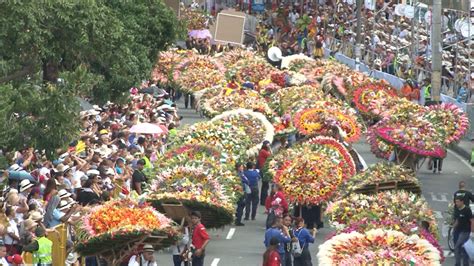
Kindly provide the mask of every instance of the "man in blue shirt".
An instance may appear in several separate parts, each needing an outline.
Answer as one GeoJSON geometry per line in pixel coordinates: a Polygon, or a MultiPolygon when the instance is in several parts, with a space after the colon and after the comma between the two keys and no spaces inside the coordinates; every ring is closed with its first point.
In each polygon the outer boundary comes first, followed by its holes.
{"type": "Polygon", "coordinates": [[[255,220],[256,213],[258,205],[259,199],[259,195],[258,182],[260,178],[260,174],[258,170],[255,169],[255,163],[251,162],[248,162],[247,165],[246,169],[243,173],[246,178],[247,178],[251,191],[251,193],[247,195],[245,211],[245,216],[244,220],[249,220],[250,212],[250,207],[252,211],[251,216],[252,220],[255,220]]]}
{"type": "Polygon", "coordinates": [[[276,217],[273,223],[271,228],[267,229],[265,233],[265,238],[264,243],[267,248],[270,244],[270,240],[275,237],[279,240],[278,248],[278,252],[280,256],[282,262],[285,261],[285,252],[284,248],[285,244],[290,242],[291,240],[289,233],[288,228],[282,224],[282,220],[280,217],[276,217]]]}

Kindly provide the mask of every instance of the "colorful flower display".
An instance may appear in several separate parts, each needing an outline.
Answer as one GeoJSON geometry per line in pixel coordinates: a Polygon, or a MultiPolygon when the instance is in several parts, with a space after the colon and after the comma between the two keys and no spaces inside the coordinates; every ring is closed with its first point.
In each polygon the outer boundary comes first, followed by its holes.
{"type": "Polygon", "coordinates": [[[348,115],[339,110],[343,108],[334,109],[320,108],[307,108],[295,114],[293,122],[295,126],[301,134],[309,136],[320,135],[331,135],[334,127],[338,127],[343,131],[344,135],[343,137],[346,142],[356,142],[360,137],[361,130],[356,117],[353,115],[348,115]]]}
{"type": "Polygon", "coordinates": [[[317,204],[327,201],[333,194],[339,185],[355,173],[355,166],[350,155],[343,145],[334,139],[327,137],[317,137],[312,139],[303,147],[295,152],[299,156],[296,158],[286,158],[278,169],[274,179],[275,183],[279,184],[287,197],[288,201],[300,204],[317,204]]]}
{"type": "Polygon", "coordinates": [[[186,54],[193,53],[188,51],[166,51],[160,53],[156,65],[151,74],[152,80],[156,80],[159,84],[166,84],[170,82],[174,81],[172,73],[177,65],[184,59],[186,54]]]}
{"type": "Polygon", "coordinates": [[[353,101],[359,111],[366,115],[373,116],[379,116],[385,110],[389,109],[386,105],[390,103],[389,99],[391,99],[397,96],[397,94],[395,90],[385,83],[381,82],[372,82],[361,86],[356,89],[353,94],[353,101]]]}
{"type": "Polygon", "coordinates": [[[264,60],[257,57],[258,58],[253,58],[245,58],[238,61],[228,70],[228,75],[232,76],[235,75],[238,82],[243,83],[247,81],[258,85],[260,81],[265,79],[269,77],[274,68],[264,60]]]}
{"type": "Polygon", "coordinates": [[[432,211],[424,199],[415,194],[400,190],[395,191],[384,191],[373,195],[355,194],[348,195],[348,196],[330,203],[326,209],[326,213],[332,226],[339,230],[346,228],[352,223],[362,221],[371,222],[373,221],[378,222],[390,217],[390,219],[400,221],[401,225],[404,226],[414,223],[420,224],[423,220],[430,224],[430,229],[434,236],[438,236],[437,222],[432,211]]]}
{"type": "Polygon", "coordinates": [[[176,167],[158,170],[152,180],[149,190],[148,200],[156,204],[181,202],[185,206],[195,210],[198,209],[207,215],[202,219],[204,226],[211,228],[217,228],[232,222],[236,202],[241,193],[240,179],[232,174],[230,171],[224,172],[216,172],[211,169],[200,166],[190,166],[182,165],[176,167]]]}
{"type": "Polygon", "coordinates": [[[262,143],[266,140],[272,142],[275,134],[273,126],[267,119],[263,114],[246,109],[237,109],[225,112],[215,117],[211,121],[213,122],[218,121],[222,121],[228,126],[236,127],[244,130],[247,136],[249,136],[252,142],[252,143],[256,145],[248,150],[248,156],[257,155],[262,143]]]}
{"type": "Polygon", "coordinates": [[[275,94],[271,95],[270,100],[270,107],[281,115],[282,115],[288,112],[293,104],[297,104],[303,100],[312,101],[319,101],[323,99],[323,95],[321,89],[316,85],[304,85],[306,86],[291,87],[283,89],[278,90],[275,94]]]}
{"type": "Polygon", "coordinates": [[[191,126],[178,131],[178,134],[170,140],[173,147],[178,147],[187,144],[200,144],[202,143],[210,145],[220,150],[225,152],[228,156],[232,157],[234,161],[241,157],[246,159],[247,150],[254,146],[251,139],[242,128],[236,127],[229,125],[222,121],[217,121],[215,122],[203,122],[194,124],[191,126]]]}
{"type": "Polygon", "coordinates": [[[380,185],[380,190],[378,191],[389,189],[397,189],[404,190],[416,193],[420,193],[421,191],[419,182],[415,174],[412,170],[393,163],[384,162],[380,162],[369,166],[368,169],[354,176],[347,181],[341,189],[344,195],[354,192],[359,193],[365,191],[370,194],[376,192],[377,188],[372,190],[373,186],[380,185]],[[391,187],[387,185],[397,181],[397,187],[391,187]]]}
{"type": "Polygon", "coordinates": [[[444,104],[430,106],[425,114],[425,118],[432,123],[435,129],[441,137],[442,143],[445,146],[458,142],[466,133],[469,126],[469,120],[466,114],[460,108],[453,104],[446,104],[442,103],[444,104]]]}
{"type": "Polygon", "coordinates": [[[155,210],[154,208],[143,203],[139,203],[130,199],[110,201],[95,207],[87,214],[83,218],[77,230],[78,243],[75,249],[82,255],[100,254],[100,250],[106,250],[112,246],[118,249],[123,248],[120,243],[121,240],[130,240],[141,237],[147,234],[166,236],[169,240],[162,242],[163,247],[169,246],[179,237],[179,233],[170,219],[155,210]]]}
{"type": "Polygon", "coordinates": [[[272,111],[265,101],[262,96],[252,91],[243,91],[239,92],[235,91],[230,94],[220,95],[214,97],[206,100],[203,105],[203,110],[205,115],[209,117],[213,117],[226,111],[230,111],[236,109],[242,108],[243,109],[249,109],[258,112],[262,113],[268,117],[272,117],[272,111]]]}
{"type": "Polygon", "coordinates": [[[320,265],[339,265],[343,266],[356,265],[407,265],[411,264],[418,265],[441,265],[441,256],[438,250],[425,239],[421,238],[417,235],[406,235],[398,231],[390,230],[374,229],[363,233],[355,232],[339,234],[319,246],[318,259],[320,265]]]}

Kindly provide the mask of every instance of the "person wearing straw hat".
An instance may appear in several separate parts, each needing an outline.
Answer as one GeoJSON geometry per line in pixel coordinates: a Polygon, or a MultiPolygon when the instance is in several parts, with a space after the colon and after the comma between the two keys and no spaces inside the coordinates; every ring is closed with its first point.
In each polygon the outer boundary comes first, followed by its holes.
{"type": "Polygon", "coordinates": [[[31,219],[27,219],[25,220],[24,220],[21,226],[22,227],[20,231],[20,244],[21,246],[25,246],[29,244],[33,241],[34,237],[34,233],[37,227],[38,227],[38,223],[35,221],[31,219]]]}
{"type": "Polygon", "coordinates": [[[138,254],[131,257],[129,261],[128,266],[157,266],[157,264],[155,260],[154,253],[155,250],[152,245],[148,244],[144,244],[142,252],[138,254]]]}

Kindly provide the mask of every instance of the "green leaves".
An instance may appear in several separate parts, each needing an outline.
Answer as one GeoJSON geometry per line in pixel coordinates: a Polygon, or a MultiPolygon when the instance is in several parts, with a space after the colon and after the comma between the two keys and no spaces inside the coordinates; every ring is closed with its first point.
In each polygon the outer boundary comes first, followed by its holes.
{"type": "Polygon", "coordinates": [[[140,83],[142,79],[149,78],[158,53],[176,40],[185,28],[178,21],[174,13],[159,0],[111,1],[89,1],[52,1],[47,3],[40,1],[0,1],[0,94],[0,146],[9,149],[16,149],[31,145],[39,150],[45,149],[50,155],[57,148],[63,147],[77,136],[79,128],[77,117],[79,106],[75,96],[83,97],[92,96],[95,102],[100,103],[110,100],[115,101],[125,98],[129,88],[140,83]],[[57,85],[59,78],[63,81],[57,85]]]}

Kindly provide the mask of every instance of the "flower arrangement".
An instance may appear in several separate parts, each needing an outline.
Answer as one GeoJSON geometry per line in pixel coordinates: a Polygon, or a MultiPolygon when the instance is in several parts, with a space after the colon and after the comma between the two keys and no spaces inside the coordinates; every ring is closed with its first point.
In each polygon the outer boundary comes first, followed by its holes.
{"type": "Polygon", "coordinates": [[[101,250],[106,250],[110,248],[119,250],[123,248],[120,242],[125,240],[129,241],[133,239],[142,237],[149,234],[165,236],[169,239],[161,243],[164,247],[169,246],[175,242],[179,236],[179,233],[171,220],[145,203],[140,203],[130,199],[116,200],[110,201],[95,207],[88,213],[83,218],[77,229],[77,240],[76,250],[82,255],[88,255],[99,254],[101,250]]]}
{"type": "Polygon", "coordinates": [[[438,251],[440,255],[440,261],[443,262],[445,258],[441,247],[438,240],[427,230],[421,227],[416,223],[414,222],[408,225],[403,225],[403,223],[398,220],[387,217],[381,220],[377,221],[369,221],[366,219],[352,223],[345,228],[337,232],[331,234],[325,239],[328,240],[338,234],[345,233],[358,232],[362,234],[367,231],[376,229],[391,230],[399,231],[407,235],[417,234],[421,238],[426,240],[435,247],[438,251]]]}
{"type": "Polygon", "coordinates": [[[383,111],[389,109],[386,107],[387,99],[391,99],[398,96],[394,88],[389,87],[386,83],[380,82],[371,82],[363,85],[354,90],[353,97],[353,101],[359,111],[366,115],[373,116],[379,116],[383,111]],[[372,102],[380,102],[386,104],[375,104],[372,102]]]}
{"type": "Polygon", "coordinates": [[[293,104],[297,104],[303,100],[312,101],[318,101],[323,99],[323,95],[321,89],[317,86],[304,85],[304,86],[295,87],[291,87],[279,90],[275,94],[271,95],[270,100],[270,106],[281,115],[287,112],[293,104]]]}
{"type": "Polygon", "coordinates": [[[424,115],[427,120],[431,122],[435,126],[433,126],[441,137],[442,143],[445,146],[458,142],[467,131],[469,127],[469,120],[466,114],[460,108],[453,104],[444,104],[434,105],[428,107],[428,111],[424,115]]]}
{"type": "Polygon", "coordinates": [[[165,51],[160,53],[156,64],[153,70],[151,75],[152,79],[157,81],[161,84],[166,84],[173,81],[173,77],[172,72],[173,74],[174,69],[184,58],[183,54],[171,50],[169,51],[165,51]]]}
{"type": "Polygon", "coordinates": [[[350,155],[343,145],[334,139],[327,137],[317,137],[312,139],[304,146],[292,153],[298,157],[290,158],[286,158],[278,169],[274,178],[275,183],[279,184],[290,202],[302,204],[317,204],[327,201],[333,194],[341,183],[355,173],[355,166],[350,155]]]}
{"type": "Polygon", "coordinates": [[[255,145],[250,138],[242,128],[234,127],[227,125],[222,121],[217,121],[213,122],[203,122],[194,124],[179,131],[177,135],[170,140],[172,147],[179,147],[186,144],[200,144],[204,143],[212,146],[221,151],[225,151],[232,161],[236,161],[240,158],[245,159],[247,150],[251,148],[255,145]]]}
{"type": "Polygon", "coordinates": [[[235,204],[240,193],[235,184],[240,185],[240,179],[229,172],[226,173],[213,171],[211,169],[200,166],[193,166],[182,165],[170,168],[159,169],[156,173],[151,181],[148,191],[148,200],[157,205],[164,203],[171,203],[180,202],[185,206],[194,209],[198,208],[206,213],[206,219],[203,219],[203,224],[209,227],[219,227],[231,223],[235,208],[235,204]],[[210,220],[208,216],[213,216],[210,220]]]}
{"type": "Polygon", "coordinates": [[[225,112],[215,117],[211,120],[212,122],[217,121],[222,121],[228,126],[240,128],[244,130],[247,136],[249,136],[252,142],[255,146],[249,149],[247,153],[250,156],[257,155],[262,143],[266,140],[272,142],[274,137],[275,133],[273,126],[267,119],[263,114],[246,109],[236,109],[234,110],[225,112]]]}
{"type": "Polygon", "coordinates": [[[371,152],[378,158],[380,158],[388,160],[390,156],[394,150],[394,145],[388,143],[378,136],[377,136],[376,132],[377,128],[376,126],[371,126],[367,131],[367,140],[370,147],[371,152]]]}
{"type": "Polygon", "coordinates": [[[435,129],[430,124],[426,124],[422,126],[406,125],[401,125],[397,128],[378,128],[375,133],[381,138],[390,143],[410,152],[423,156],[430,157],[444,158],[446,156],[446,152],[436,140],[438,139],[435,129]]]}
{"type": "Polygon", "coordinates": [[[441,265],[441,256],[438,250],[425,239],[421,238],[417,235],[406,235],[401,232],[392,230],[374,229],[363,233],[355,232],[339,234],[319,246],[318,258],[319,264],[324,265],[388,265],[392,264],[399,265],[406,265],[410,264],[419,265],[441,265]]]}
{"type": "Polygon", "coordinates": [[[250,82],[254,84],[259,84],[260,81],[265,79],[270,76],[274,68],[264,60],[257,57],[256,59],[255,57],[250,59],[246,58],[242,59],[238,61],[232,66],[228,70],[227,74],[231,76],[235,75],[238,82],[241,83],[245,83],[246,81],[250,82]]]}
{"type": "Polygon", "coordinates": [[[215,58],[219,61],[224,65],[230,68],[239,61],[242,60],[246,60],[250,61],[256,57],[256,53],[252,51],[249,51],[245,49],[233,49],[235,50],[228,51],[221,55],[215,58]]]}
{"type": "MultiPolygon", "coordinates": [[[[396,164],[387,162],[380,162],[370,166],[367,170],[356,175],[349,179],[345,184],[344,188],[342,189],[345,195],[353,192],[362,193],[361,191],[374,185],[380,184],[384,184],[396,181],[402,185],[392,188],[395,189],[401,189],[415,193],[420,193],[421,191],[419,182],[414,172],[410,169],[408,169],[396,164]]],[[[372,193],[376,192],[375,190],[366,192],[372,193]]]]}
{"type": "Polygon", "coordinates": [[[430,225],[430,231],[436,236],[438,236],[438,231],[437,222],[432,211],[424,199],[415,194],[400,190],[395,191],[384,191],[373,195],[355,194],[348,195],[347,197],[331,202],[326,209],[326,213],[332,226],[339,230],[346,228],[352,223],[361,221],[370,222],[374,221],[379,222],[390,216],[390,219],[400,221],[401,226],[407,226],[414,222],[418,224],[426,220],[430,225]]]}
{"type": "Polygon", "coordinates": [[[228,95],[222,95],[216,96],[206,100],[203,105],[203,110],[205,115],[209,117],[213,117],[226,111],[242,108],[243,109],[249,109],[263,114],[268,117],[272,117],[273,113],[268,105],[261,95],[253,91],[242,91],[238,92],[234,91],[234,92],[228,95]]]}
{"type": "Polygon", "coordinates": [[[357,121],[357,117],[348,115],[335,108],[334,109],[320,108],[307,108],[295,114],[293,122],[295,126],[301,134],[309,136],[320,135],[326,135],[331,134],[332,127],[340,127],[344,133],[344,140],[347,142],[355,142],[360,138],[361,130],[357,121]]]}
{"type": "Polygon", "coordinates": [[[199,91],[213,86],[218,84],[224,80],[225,67],[213,58],[209,56],[190,54],[188,57],[175,67],[173,74],[173,78],[181,87],[184,91],[190,93],[199,91]]]}

